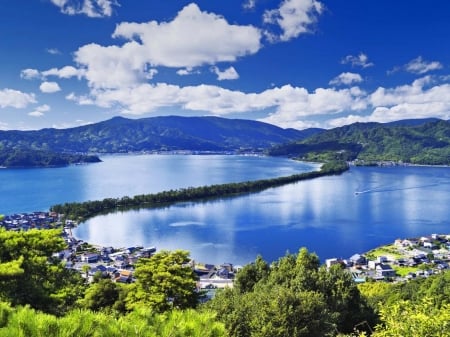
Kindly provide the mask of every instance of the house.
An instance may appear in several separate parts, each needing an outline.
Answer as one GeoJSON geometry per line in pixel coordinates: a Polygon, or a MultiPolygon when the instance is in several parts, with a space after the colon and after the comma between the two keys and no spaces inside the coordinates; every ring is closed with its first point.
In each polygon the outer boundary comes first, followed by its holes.
{"type": "Polygon", "coordinates": [[[125,283],[130,283],[132,280],[132,272],[127,270],[121,270],[119,273],[119,274],[115,279],[116,282],[125,283]]]}
{"type": "Polygon", "coordinates": [[[100,264],[95,267],[91,269],[92,274],[96,274],[94,273],[99,272],[103,275],[106,275],[107,273],[107,267],[103,265],[100,264]]]}
{"type": "Polygon", "coordinates": [[[350,262],[354,264],[352,265],[366,265],[367,263],[367,262],[366,258],[362,255],[358,254],[355,254],[349,258],[350,262]]]}
{"type": "Polygon", "coordinates": [[[99,258],[99,255],[95,253],[86,253],[81,256],[81,261],[83,262],[90,263],[94,263],[98,262],[99,258]]]}
{"type": "Polygon", "coordinates": [[[378,264],[375,269],[376,271],[376,276],[382,278],[394,277],[396,276],[396,272],[395,271],[390,265],[386,264],[378,264]]]}
{"type": "MultiPolygon", "coordinates": [[[[122,255],[117,255],[113,257],[112,256],[113,264],[114,266],[118,268],[122,268],[126,267],[128,263],[128,259],[127,259],[122,255]]],[[[111,258],[111,255],[110,256],[111,258]]]]}
{"type": "Polygon", "coordinates": [[[423,245],[424,248],[428,248],[432,250],[437,249],[438,249],[438,247],[435,243],[434,245],[434,242],[424,242],[423,245]]]}
{"type": "Polygon", "coordinates": [[[378,256],[377,258],[377,262],[380,263],[386,263],[388,260],[389,259],[385,256],[378,256]]]}
{"type": "Polygon", "coordinates": [[[341,263],[341,261],[339,259],[335,258],[325,259],[326,267],[329,269],[332,265],[336,265],[341,263]]]}
{"type": "Polygon", "coordinates": [[[372,270],[376,269],[376,266],[380,264],[380,263],[375,260],[369,260],[367,265],[369,269],[373,269],[372,270]]]}

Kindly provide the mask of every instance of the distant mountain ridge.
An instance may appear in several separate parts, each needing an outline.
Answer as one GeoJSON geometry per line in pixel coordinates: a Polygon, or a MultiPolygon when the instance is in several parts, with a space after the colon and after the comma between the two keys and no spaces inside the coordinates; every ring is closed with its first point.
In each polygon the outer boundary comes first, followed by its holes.
{"type": "Polygon", "coordinates": [[[328,130],[313,128],[304,130],[286,129],[258,121],[215,117],[196,117],[163,116],[139,119],[131,119],[117,117],[97,123],[68,129],[46,129],[31,131],[0,131],[0,166],[54,166],[80,162],[96,162],[100,159],[83,155],[88,154],[175,151],[208,152],[245,152],[256,151],[273,155],[282,155],[308,160],[324,162],[330,160],[357,160],[361,163],[370,163],[380,161],[401,161],[419,164],[439,164],[450,165],[450,122],[437,119],[403,120],[387,123],[356,123],[328,130]]]}
{"type": "Polygon", "coordinates": [[[121,117],[115,117],[109,120],[93,124],[67,129],[44,129],[36,131],[0,131],[0,147],[9,148],[24,148],[66,153],[116,153],[150,151],[174,151],[179,150],[202,151],[236,151],[242,149],[252,150],[269,148],[274,145],[302,139],[322,131],[321,129],[312,129],[301,131],[293,129],[285,129],[269,124],[251,120],[231,119],[216,117],[194,117],[164,116],[139,119],[128,119],[121,117]]]}
{"type": "Polygon", "coordinates": [[[370,164],[382,161],[401,161],[416,164],[443,165],[450,165],[450,121],[435,119],[426,119],[422,120],[406,120],[383,124],[379,123],[356,123],[324,131],[314,135],[304,140],[278,146],[268,151],[272,155],[281,155],[302,158],[308,160],[325,161],[333,159],[356,160],[360,163],[370,164]]]}

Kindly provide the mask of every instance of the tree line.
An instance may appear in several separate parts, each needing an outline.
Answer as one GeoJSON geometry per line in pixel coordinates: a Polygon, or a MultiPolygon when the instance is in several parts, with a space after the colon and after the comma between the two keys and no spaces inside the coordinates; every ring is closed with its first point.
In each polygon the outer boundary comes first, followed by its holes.
{"type": "Polygon", "coordinates": [[[76,202],[60,204],[52,206],[50,210],[60,214],[64,214],[66,218],[79,221],[87,219],[96,215],[113,211],[118,209],[123,210],[131,208],[139,208],[159,206],[177,202],[191,201],[230,196],[248,193],[254,193],[269,188],[280,186],[287,184],[328,175],[340,174],[348,170],[348,166],[346,162],[340,161],[334,161],[323,164],[320,170],[270,179],[266,179],[236,183],[230,183],[196,187],[191,187],[174,190],[165,191],[157,193],[137,195],[133,197],[125,196],[121,198],[106,198],[102,200],[81,202],[76,202]]]}

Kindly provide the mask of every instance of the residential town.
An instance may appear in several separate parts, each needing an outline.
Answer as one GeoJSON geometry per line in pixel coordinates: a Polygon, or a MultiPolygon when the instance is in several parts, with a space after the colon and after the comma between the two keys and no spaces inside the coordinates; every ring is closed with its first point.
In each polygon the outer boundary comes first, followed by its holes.
{"type": "MultiPolygon", "coordinates": [[[[364,254],[355,254],[347,259],[330,258],[325,260],[325,264],[328,268],[334,265],[338,264],[344,267],[352,274],[354,281],[360,283],[368,281],[386,281],[397,282],[419,277],[426,277],[449,268],[450,252],[450,235],[443,235],[434,234],[417,238],[398,239],[391,244],[377,248],[364,254]]],[[[62,221],[61,216],[53,212],[32,212],[0,216],[0,227],[13,231],[37,229],[63,228],[62,235],[67,244],[67,249],[53,255],[66,263],[66,267],[78,270],[88,281],[92,281],[95,275],[105,278],[109,277],[116,282],[129,283],[134,281],[133,274],[134,266],[138,259],[145,257],[151,257],[156,251],[156,247],[149,247],[133,246],[124,248],[104,247],[95,246],[77,239],[72,234],[72,228],[77,224],[73,221],[69,220],[62,221]]],[[[229,263],[217,265],[198,263],[192,260],[191,266],[199,278],[198,288],[208,290],[226,287],[232,287],[235,274],[240,269],[229,263]]]]}
{"type": "Polygon", "coordinates": [[[341,264],[351,273],[355,281],[359,283],[370,281],[388,281],[395,282],[404,281],[418,277],[426,277],[443,271],[449,269],[450,253],[450,235],[444,235],[433,234],[417,238],[401,239],[396,239],[393,244],[389,244],[375,249],[364,254],[355,254],[347,260],[332,258],[325,261],[328,268],[335,264],[341,264]]]}

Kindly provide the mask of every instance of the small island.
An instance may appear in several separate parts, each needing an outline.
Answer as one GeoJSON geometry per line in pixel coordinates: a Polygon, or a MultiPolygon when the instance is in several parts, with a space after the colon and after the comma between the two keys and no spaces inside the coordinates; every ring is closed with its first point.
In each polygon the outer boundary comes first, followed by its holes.
{"type": "Polygon", "coordinates": [[[95,155],[68,153],[58,153],[50,151],[29,149],[1,148],[0,157],[0,167],[7,168],[15,168],[60,167],[77,164],[97,163],[102,161],[99,157],[95,155]]]}

